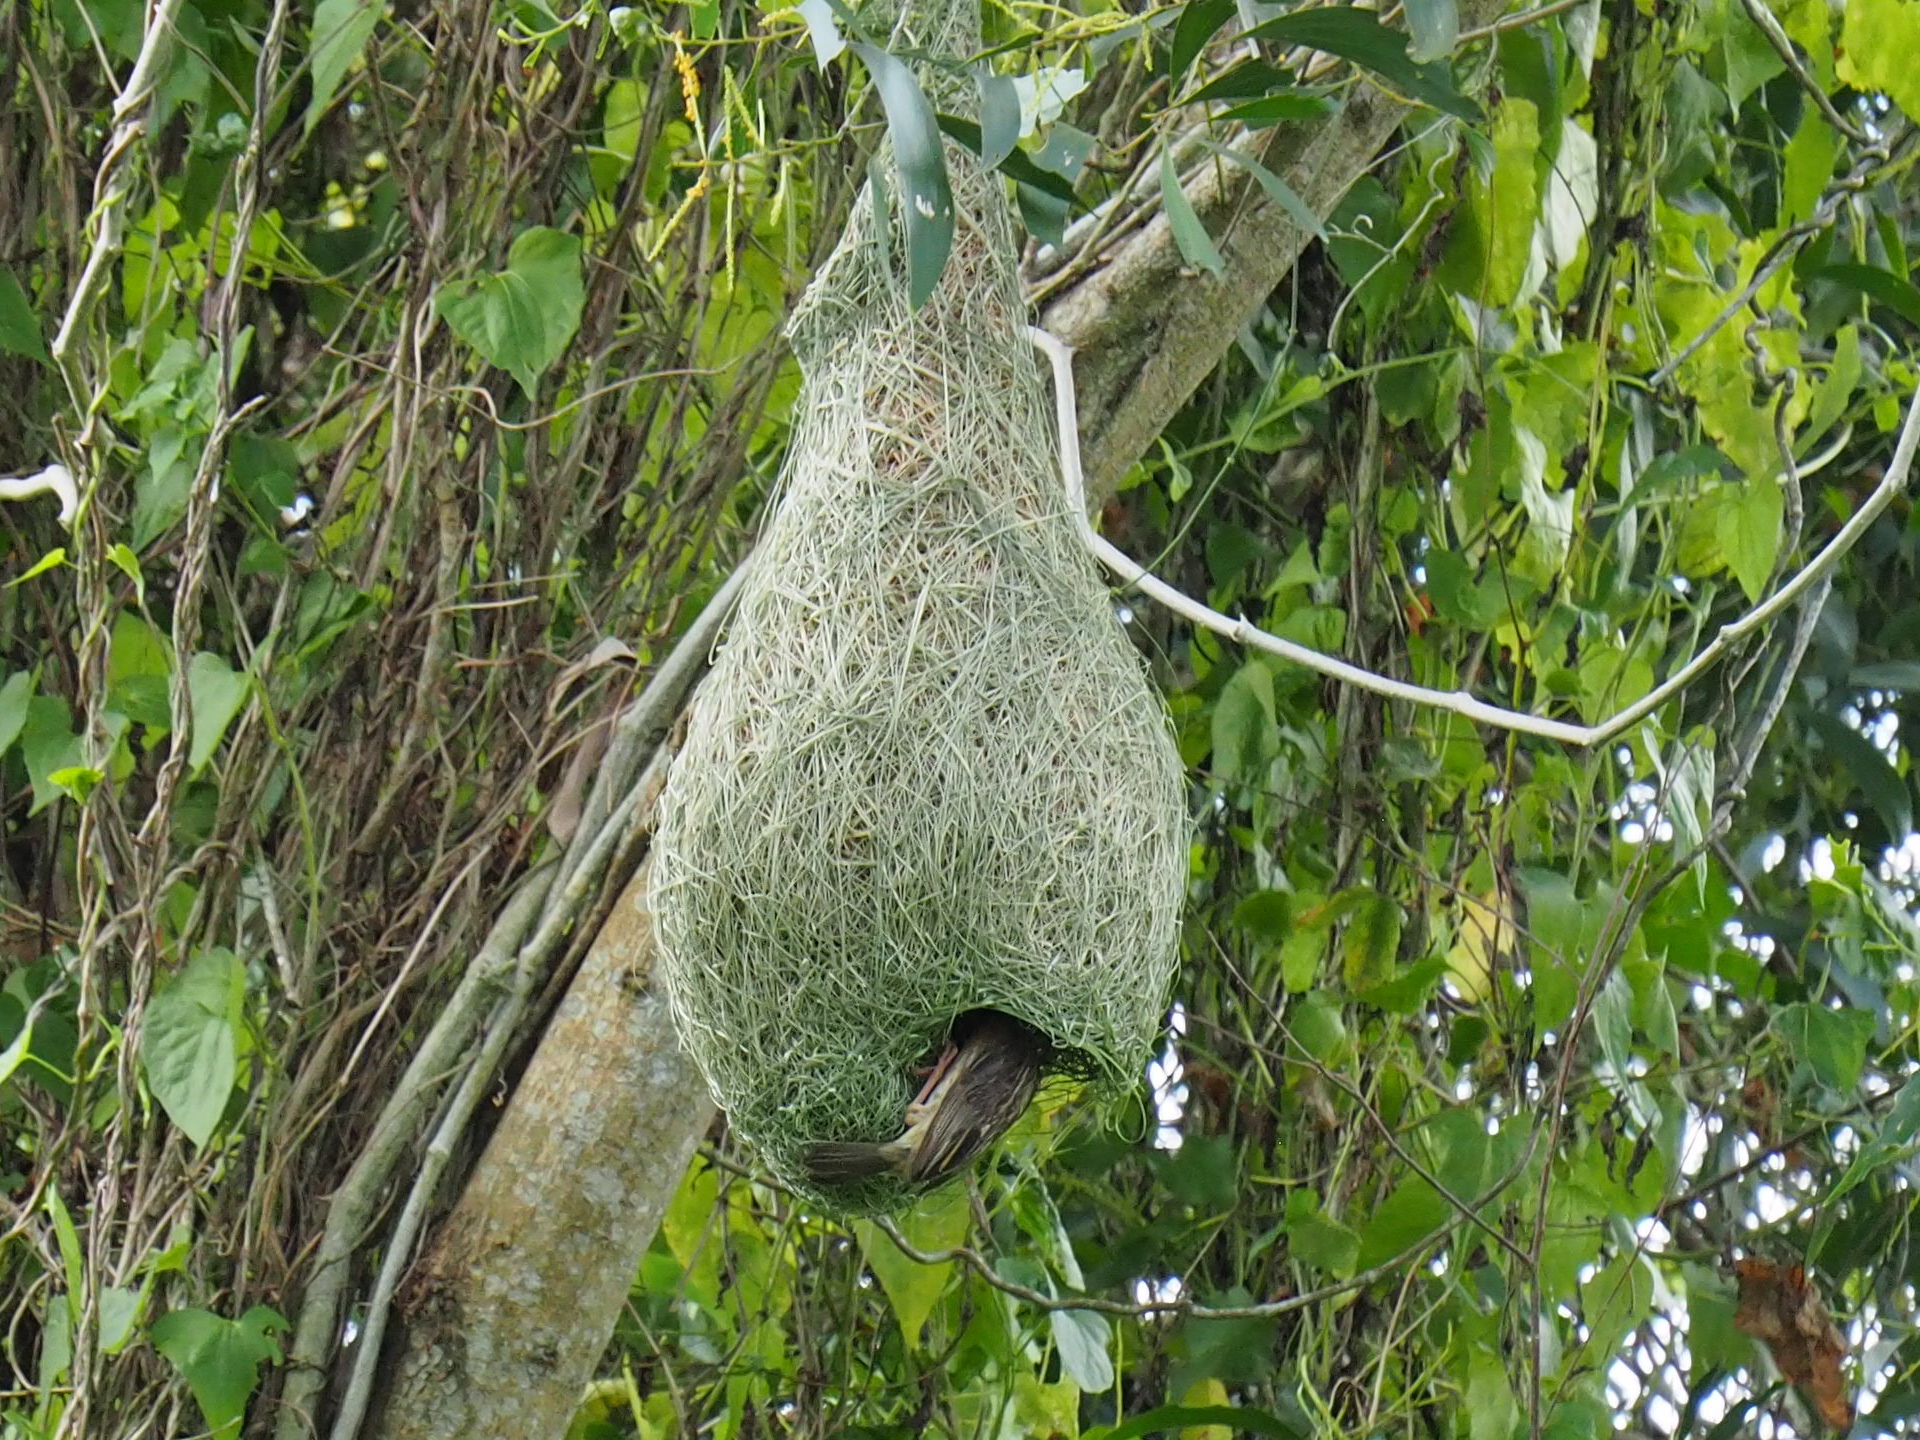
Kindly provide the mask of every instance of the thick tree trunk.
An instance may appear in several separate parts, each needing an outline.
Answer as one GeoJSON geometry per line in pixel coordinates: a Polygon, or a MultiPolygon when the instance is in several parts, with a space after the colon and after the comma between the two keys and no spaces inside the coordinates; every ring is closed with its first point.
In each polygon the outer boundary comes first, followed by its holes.
{"type": "MultiPolygon", "coordinates": [[[[1192,269],[1182,257],[1164,213],[1158,214],[1097,269],[1047,303],[1040,323],[1077,350],[1076,374],[1088,495],[1096,503],[1108,496],[1217,364],[1314,237],[1267,195],[1241,166],[1218,160],[1188,187],[1188,196],[1214,236],[1226,266],[1219,276],[1192,269]]],[[[1354,89],[1342,112],[1322,123],[1276,127],[1259,158],[1286,181],[1317,215],[1328,215],[1404,119],[1408,108],[1363,85],[1354,89]]]]}
{"type": "Polygon", "coordinates": [[[665,1001],[652,986],[653,932],[646,909],[647,869],[644,865],[625,888],[543,1038],[456,1209],[401,1296],[393,1363],[367,1431],[386,1440],[509,1440],[563,1434],[613,1327],[639,1262],[713,1113],[703,1082],[677,1045],[665,1001]]]}

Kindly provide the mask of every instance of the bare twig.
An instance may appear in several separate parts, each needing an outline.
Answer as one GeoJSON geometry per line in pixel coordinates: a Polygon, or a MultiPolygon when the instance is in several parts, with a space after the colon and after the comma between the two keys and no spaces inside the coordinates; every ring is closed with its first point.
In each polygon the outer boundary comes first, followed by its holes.
{"type": "Polygon", "coordinates": [[[1742,5],[1751,21],[1760,29],[1806,94],[1812,99],[1828,122],[1855,145],[1868,146],[1874,142],[1858,125],[1839,113],[1825,89],[1806,68],[1778,20],[1761,0],[1742,0],[1742,5]]]}
{"type": "Polygon", "coordinates": [[[1398,1254],[1347,1279],[1274,1301],[1240,1306],[1213,1307],[1197,1304],[1184,1297],[1163,1301],[1126,1302],[1099,1298],[1050,1295],[1000,1276],[985,1257],[970,1247],[963,1246],[937,1251],[923,1251],[909,1241],[890,1217],[880,1216],[873,1222],[906,1257],[922,1265],[960,1262],[995,1289],[1045,1311],[1086,1311],[1126,1317],[1161,1315],[1207,1320],[1271,1318],[1298,1311],[1356,1291],[1400,1269],[1409,1259],[1437,1243],[1445,1231],[1425,1237],[1398,1254]]]}

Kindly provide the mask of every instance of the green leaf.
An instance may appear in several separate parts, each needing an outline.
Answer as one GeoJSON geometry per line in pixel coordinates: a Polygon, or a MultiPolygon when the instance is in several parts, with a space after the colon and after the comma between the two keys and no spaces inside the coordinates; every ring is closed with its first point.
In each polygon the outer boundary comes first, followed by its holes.
{"type": "Polygon", "coordinates": [[[110,643],[107,673],[107,690],[109,706],[151,731],[163,732],[171,728],[170,687],[172,668],[168,644],[155,627],[133,610],[123,609],[116,615],[110,643]]]}
{"type": "Polygon", "coordinates": [[[0,1085],[4,1085],[28,1057],[34,1023],[38,1012],[38,1006],[31,1010],[22,1011],[20,1004],[12,995],[0,994],[0,1034],[5,1034],[11,1025],[18,1025],[0,1052],[0,1085]]]}
{"type": "Polygon", "coordinates": [[[1476,1347],[1470,1360],[1465,1400],[1469,1423],[1469,1440],[1510,1440],[1520,1419],[1520,1411],[1508,1377],[1506,1360],[1489,1350],[1476,1347]]]}
{"type": "MultiPolygon", "coordinates": [[[[1306,1054],[1327,1067],[1337,1069],[1350,1061],[1353,1054],[1352,1038],[1346,1026],[1342,1008],[1321,990],[1304,996],[1288,1006],[1286,1013],[1287,1034],[1306,1054]]],[[[1309,974],[1303,977],[1287,976],[1288,989],[1296,992],[1311,983],[1313,977],[1309,974]],[[1299,987],[1291,983],[1297,978],[1304,982],[1299,987]]]]}
{"type": "Polygon", "coordinates": [[[1283,985],[1289,993],[1299,994],[1311,988],[1317,978],[1328,948],[1324,926],[1311,926],[1303,924],[1294,929],[1283,942],[1281,954],[1283,985]]]}
{"type": "Polygon", "coordinates": [[[43,1392],[49,1391],[62,1380],[70,1367],[72,1354],[72,1336],[75,1323],[71,1293],[52,1292],[48,1296],[43,1314],[38,1374],[40,1387],[43,1392]]]}
{"type": "Polygon", "coordinates": [[[135,552],[127,545],[117,542],[108,546],[107,558],[133,582],[137,599],[143,604],[145,600],[144,577],[135,552]]]}
{"type": "MultiPolygon", "coordinates": [[[[922,1328],[955,1272],[953,1262],[925,1266],[911,1259],[870,1221],[859,1221],[855,1228],[866,1262],[888,1298],[907,1345],[919,1348],[922,1328]]],[[[971,1221],[966,1192],[960,1187],[949,1187],[921,1197],[899,1221],[901,1232],[914,1247],[922,1251],[944,1251],[964,1244],[971,1221]]]]}
{"type": "Polygon", "coordinates": [[[1069,1378],[1047,1383],[1030,1370],[1022,1368],[1014,1376],[1013,1433],[1023,1435],[1075,1435],[1078,1429],[1082,1390],[1069,1378]]]}
{"type": "MultiPolygon", "coordinates": [[[[1012,79],[983,68],[976,72],[976,84],[980,99],[980,143],[978,151],[982,164],[991,169],[998,169],[1016,150],[1021,132],[1021,111],[1018,89],[1012,79]]],[[[1071,199],[1071,187],[1066,198],[1071,199]]]]}
{"type": "Polygon", "coordinates": [[[720,1267],[724,1247],[714,1236],[712,1225],[718,1194],[718,1174],[710,1164],[698,1163],[691,1165],[669,1204],[660,1229],[682,1271],[675,1284],[696,1304],[709,1309],[718,1304],[720,1267]]]}
{"type": "Polygon", "coordinates": [[[1225,263],[1182,188],[1169,151],[1163,148],[1160,159],[1160,180],[1163,203],[1172,232],[1182,256],[1190,263],[1218,277],[1224,273],[1225,263]]]}
{"type": "Polygon", "coordinates": [[[1203,139],[1202,144],[1209,150],[1247,169],[1275,203],[1288,213],[1300,227],[1317,238],[1325,240],[1325,231],[1321,219],[1280,176],[1254,158],[1238,150],[1203,139]]]}
{"type": "Polygon", "coordinates": [[[1433,955],[1408,967],[1379,984],[1355,992],[1354,999],[1364,1005],[1396,1014],[1412,1014],[1420,1010],[1447,970],[1447,961],[1444,955],[1433,955]]]}
{"type": "Polygon", "coordinates": [[[1847,672],[1847,685],[1857,689],[1882,689],[1898,691],[1909,694],[1920,694],[1920,661],[1885,661],[1854,666],[1847,672]]]}
{"type": "Polygon", "coordinates": [[[1430,1183],[1416,1176],[1403,1181],[1375,1210],[1361,1231],[1359,1251],[1355,1264],[1355,1272],[1369,1269],[1401,1254],[1442,1227],[1449,1219],[1449,1206],[1430,1183]]]}
{"type": "Polygon", "coordinates": [[[1747,480],[1730,492],[1732,499],[1719,510],[1718,537],[1722,554],[1750,602],[1758,600],[1777,559],[1782,537],[1784,501],[1780,485],[1771,476],[1747,480]]]}
{"type": "Polygon", "coordinates": [[[1920,1074],[1908,1079],[1896,1096],[1877,1129],[1876,1140],[1887,1147],[1903,1147],[1920,1137],[1920,1074]]]}
{"type": "Polygon", "coordinates": [[[1791,1056],[1808,1064],[1823,1084],[1845,1096],[1857,1087],[1864,1063],[1866,1043],[1873,1030],[1873,1018],[1865,1012],[1852,1009],[1834,1009],[1823,1004],[1799,1002],[1783,1007],[1773,1018],[1772,1028],[1780,1035],[1791,1056]]]}
{"type": "Polygon", "coordinates": [[[824,71],[847,47],[835,19],[832,7],[827,0],[800,0],[798,9],[807,25],[817,68],[824,71]]]}
{"type": "Polygon", "coordinates": [[[532,363],[535,370],[545,370],[576,334],[586,299],[581,264],[582,242],[577,236],[549,227],[533,226],[520,233],[509,248],[507,273],[523,279],[545,319],[544,329],[547,352],[532,363]]]}
{"type": "Polygon", "coordinates": [[[1292,71],[1259,59],[1250,59],[1235,65],[1217,75],[1187,97],[1184,103],[1199,103],[1225,99],[1276,98],[1284,94],[1303,94],[1297,89],[1292,71]]]}
{"type": "Polygon", "coordinates": [[[1168,73],[1171,87],[1177,90],[1187,71],[1222,27],[1236,12],[1235,0],[1189,0],[1181,8],[1172,39],[1168,73]]]}
{"type": "Polygon", "coordinates": [[[1235,925],[1270,943],[1282,943],[1291,930],[1292,897],[1285,892],[1276,890],[1259,890],[1248,895],[1236,904],[1232,917],[1235,925]]]}
{"type": "Polygon", "coordinates": [[[1541,271],[1535,263],[1535,237],[1540,208],[1538,111],[1531,101],[1509,96],[1500,106],[1493,123],[1493,164],[1489,179],[1473,174],[1466,187],[1466,202],[1448,243],[1441,272],[1445,284],[1488,305],[1506,306],[1527,295],[1541,271]]]}
{"type": "Polygon", "coordinates": [[[69,765],[53,769],[48,776],[49,782],[80,803],[84,804],[95,787],[105,779],[104,773],[97,768],[83,765],[69,765]]]}
{"type": "Polygon", "coordinates": [[[1389,896],[1369,892],[1347,928],[1342,941],[1344,980],[1349,991],[1357,993],[1376,989],[1394,976],[1403,920],[1400,908],[1389,896]]]}
{"type": "Polygon", "coordinates": [[[251,677],[245,672],[235,672],[222,657],[208,652],[197,652],[189,665],[188,679],[193,715],[192,741],[189,758],[189,772],[195,776],[202,770],[217,748],[233,718],[245,703],[251,691],[251,677]]]}
{"type": "Polygon", "coordinates": [[[26,719],[20,733],[21,750],[33,791],[33,801],[29,813],[37,813],[68,792],[53,778],[58,771],[79,767],[84,761],[80,738],[73,730],[70,711],[65,701],[56,697],[35,695],[28,699],[26,719]]]}
{"type": "Polygon", "coordinates": [[[134,510],[131,526],[131,544],[139,551],[180,522],[188,507],[196,467],[187,457],[189,449],[204,443],[204,434],[165,424],[156,431],[148,447],[147,466],[136,481],[134,510]]]}
{"type": "MultiPolygon", "coordinates": [[[[1169,1375],[1169,1393],[1186,1394],[1197,1380],[1211,1376],[1232,1385],[1258,1384],[1274,1372],[1276,1317],[1206,1319],[1186,1316],[1178,1325],[1173,1346],[1177,1355],[1184,1353],[1169,1375]]],[[[1236,1288],[1217,1297],[1211,1302],[1222,1307],[1249,1303],[1251,1296],[1236,1288]]]]}
{"type": "Polygon", "coordinates": [[[1835,164],[1842,151],[1840,137],[1826,121],[1817,108],[1809,107],[1803,111],[1799,126],[1785,149],[1781,223],[1801,223],[1812,217],[1820,196],[1832,179],[1835,164]]]}
{"type": "Polygon", "coordinates": [[[75,1224],[57,1186],[49,1186],[46,1191],[45,1207],[53,1224],[58,1248],[60,1252],[66,1286],[65,1298],[67,1307],[74,1318],[78,1319],[81,1298],[85,1290],[86,1280],[84,1253],[75,1224]]]}
{"type": "Polygon", "coordinates": [[[1734,1326],[1735,1298],[1729,1279],[1706,1265],[1688,1263],[1681,1269],[1685,1282],[1693,1378],[1697,1379],[1713,1368],[1734,1368],[1752,1362],[1753,1341],[1734,1326]]]}
{"type": "Polygon", "coordinates": [[[1436,548],[1425,555],[1424,562],[1427,574],[1427,590],[1439,615],[1444,619],[1475,631],[1489,629],[1501,616],[1505,608],[1500,596],[1474,578],[1468,562],[1456,552],[1436,548]]]}
{"type": "Polygon", "coordinates": [[[144,1294],[137,1288],[109,1285],[99,1288],[99,1344],[102,1352],[109,1355],[118,1354],[131,1337],[141,1311],[144,1294]]]}
{"type": "Polygon", "coordinates": [[[1485,112],[1456,89],[1447,66],[1437,61],[1417,64],[1408,54],[1408,37],[1383,25],[1373,11],[1341,6],[1293,12],[1254,26],[1247,35],[1277,44],[1303,45],[1338,56],[1373,72],[1400,94],[1470,123],[1480,123],[1485,112]]]}
{"type": "Polygon", "coordinates": [[[1459,16],[1455,0],[1406,0],[1405,11],[1411,38],[1407,51],[1408,58],[1415,63],[1438,61],[1450,56],[1458,40],[1459,16]]]}
{"type": "Polygon", "coordinates": [[[460,338],[491,363],[512,373],[526,391],[527,358],[544,350],[545,322],[525,284],[503,272],[477,281],[448,283],[435,294],[434,308],[460,338]]]}
{"type": "Polygon", "coordinates": [[[907,236],[910,304],[917,309],[930,296],[945,268],[951,247],[954,213],[939,130],[933,111],[912,72],[896,58],[875,46],[863,43],[855,46],[879,90],[893,146],[895,164],[904,192],[902,212],[907,236]]]}
{"type": "Polygon", "coordinates": [[[1221,112],[1217,118],[1223,122],[1239,122],[1255,129],[1289,121],[1315,118],[1329,113],[1336,108],[1335,102],[1323,95],[1305,92],[1270,96],[1250,101],[1221,112]]]}
{"type": "Polygon", "coordinates": [[[532,227],[514,240],[506,269],[476,281],[449,283],[435,293],[435,309],[452,329],[488,361],[514,375],[525,394],[532,399],[540,376],[557,360],[577,331],[585,299],[580,267],[581,242],[577,237],[546,227],[532,227]]]}
{"type": "MultiPolygon", "coordinates": [[[[1070,207],[1078,203],[1076,191],[1071,180],[1057,170],[1044,167],[1016,146],[1001,159],[996,166],[1002,173],[1070,207]]],[[[936,117],[941,130],[986,162],[986,142],[981,127],[962,117],[941,113],[936,117]]]]}
{"type": "Polygon", "coordinates": [[[1636,1253],[1626,1253],[1618,1257],[1581,1286],[1581,1305],[1590,1333],[1586,1354],[1615,1355],[1626,1334],[1645,1319],[1650,1310],[1653,1297],[1652,1280],[1647,1267],[1636,1253]]]}
{"type": "Polygon", "coordinates": [[[210,1429],[212,1440],[232,1440],[238,1436],[248,1402],[258,1383],[259,1366],[264,1362],[278,1364],[282,1357],[274,1336],[288,1327],[285,1319],[266,1306],[255,1306],[235,1322],[196,1307],[175,1310],[155,1320],[150,1330],[154,1345],[183,1376],[210,1429]]]}
{"type": "Polygon", "coordinates": [[[1836,715],[1816,710],[1810,718],[1811,727],[1831,754],[1840,761],[1859,793],[1867,800],[1892,837],[1903,837],[1913,829],[1911,793],[1907,780],[1868,739],[1836,715]]]}
{"type": "Polygon", "coordinates": [[[28,717],[28,703],[32,695],[34,683],[32,673],[27,671],[15,671],[0,687],[0,755],[20,736],[28,717]]]}
{"type": "Polygon", "coordinates": [[[238,1023],[245,982],[243,966],[233,952],[218,946],[198,952],[181,971],[158,989],[147,1007],[140,1038],[141,1058],[149,1087],[172,1120],[198,1147],[207,1145],[231,1096],[237,1072],[238,1023]]]}
{"type": "Polygon", "coordinates": [[[0,265],[0,352],[10,353],[46,363],[50,360],[39,325],[28,297],[10,269],[0,265]]]}
{"type": "Polygon", "coordinates": [[[1260,660],[1248,660],[1229,678],[1214,705],[1212,720],[1212,767],[1216,777],[1229,784],[1257,786],[1265,783],[1270,763],[1279,750],[1272,671],[1260,660]]]}
{"type": "Polygon", "coordinates": [[[1843,27],[1838,52],[1838,75],[1861,92],[1882,92],[1902,108],[1909,120],[1920,119],[1920,69],[1913,61],[1920,53],[1920,6],[1909,0],[1849,0],[1843,11],[1843,27]]]}
{"type": "Polygon", "coordinates": [[[1828,281],[1855,290],[1871,301],[1885,306],[1915,325],[1920,325],[1920,290],[1908,280],[1880,268],[1861,264],[1835,264],[1815,269],[1808,278],[1828,281]]]}
{"type": "MultiPolygon", "coordinates": [[[[1070,191],[1076,184],[1096,143],[1096,138],[1064,122],[1056,122],[1048,132],[1045,145],[1030,157],[1036,168],[1060,179],[1070,191]]],[[[1058,194],[1023,181],[1015,187],[1022,221],[1033,235],[1057,247],[1064,244],[1064,229],[1069,209],[1078,201],[1061,199],[1058,194]]],[[[1003,168],[1011,174],[1025,152],[1016,150],[1003,168]]]]}
{"type": "Polygon", "coordinates": [[[1111,1330],[1106,1316],[1098,1312],[1082,1310],[1054,1310],[1049,1312],[1049,1326],[1060,1358],[1062,1371],[1085,1392],[1100,1393],[1114,1388],[1115,1374],[1110,1352],[1111,1330]]]}
{"type": "Polygon", "coordinates": [[[64,547],[56,547],[44,555],[21,575],[8,582],[9,589],[31,580],[42,574],[59,567],[67,563],[67,553],[64,547]]]}
{"type": "Polygon", "coordinates": [[[1288,1197],[1285,1226],[1290,1254],[1296,1259],[1341,1278],[1351,1275],[1359,1252],[1360,1238],[1357,1231],[1325,1215],[1318,1196],[1305,1189],[1296,1189],[1288,1197]]]}
{"type": "Polygon", "coordinates": [[[1155,1165],[1161,1179],[1176,1199],[1198,1211],[1221,1213],[1230,1210],[1238,1197],[1239,1170],[1234,1150],[1229,1142],[1222,1136],[1192,1135],[1173,1153],[1155,1156],[1155,1165]]]}
{"type": "Polygon", "coordinates": [[[330,106],[341,81],[359,59],[385,8],[379,0],[319,0],[315,13],[310,61],[312,89],[304,121],[305,132],[309,134],[330,106]]]}
{"type": "Polygon", "coordinates": [[[1834,334],[1833,359],[1817,389],[1806,420],[1800,431],[1802,456],[1841,419],[1854,399],[1862,374],[1862,359],[1857,325],[1848,324],[1834,334]]]}
{"type": "Polygon", "coordinates": [[[1202,1431],[1204,1427],[1221,1426],[1232,1432],[1274,1437],[1278,1440],[1308,1440],[1309,1431],[1265,1411],[1245,1406],[1224,1405],[1210,1406],[1167,1405],[1145,1411],[1102,1433],[1100,1440],[1132,1440],[1170,1430],[1202,1431]]]}

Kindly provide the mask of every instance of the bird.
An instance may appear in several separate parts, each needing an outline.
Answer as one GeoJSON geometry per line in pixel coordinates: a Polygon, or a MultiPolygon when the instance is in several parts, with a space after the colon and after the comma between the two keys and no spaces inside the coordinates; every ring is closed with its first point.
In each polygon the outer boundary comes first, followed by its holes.
{"type": "Polygon", "coordinates": [[[905,1128],[899,1136],[886,1142],[821,1142],[810,1147],[803,1162],[815,1183],[844,1186],[893,1174],[920,1189],[933,1189],[968,1167],[1021,1117],[1036,1091],[1053,1048],[1037,1029],[995,1009],[969,1011],[954,1022],[944,1049],[905,1114],[905,1128]]]}

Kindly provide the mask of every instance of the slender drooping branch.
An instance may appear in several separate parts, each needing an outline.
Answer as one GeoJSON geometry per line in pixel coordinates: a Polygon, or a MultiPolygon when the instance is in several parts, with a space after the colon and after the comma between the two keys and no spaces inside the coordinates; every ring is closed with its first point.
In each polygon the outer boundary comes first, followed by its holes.
{"type": "Polygon", "coordinates": [[[1473,721],[1582,747],[1602,744],[1649,715],[1683,691],[1752,634],[1764,628],[1821,582],[1904,488],[1920,438],[1920,390],[1912,398],[1890,462],[1879,486],[1806,565],[1741,617],[1722,626],[1713,640],[1672,676],[1640,700],[1595,725],[1583,726],[1492,705],[1462,691],[1444,691],[1390,678],[1292,642],[1210,608],[1159,579],[1096,533],[1087,517],[1072,369],[1072,349],[1048,332],[1030,326],[1028,336],[1048,356],[1053,370],[1061,462],[1074,522],[1088,550],[1126,583],[1197,625],[1364,690],[1393,699],[1453,713],[1473,721]]]}

